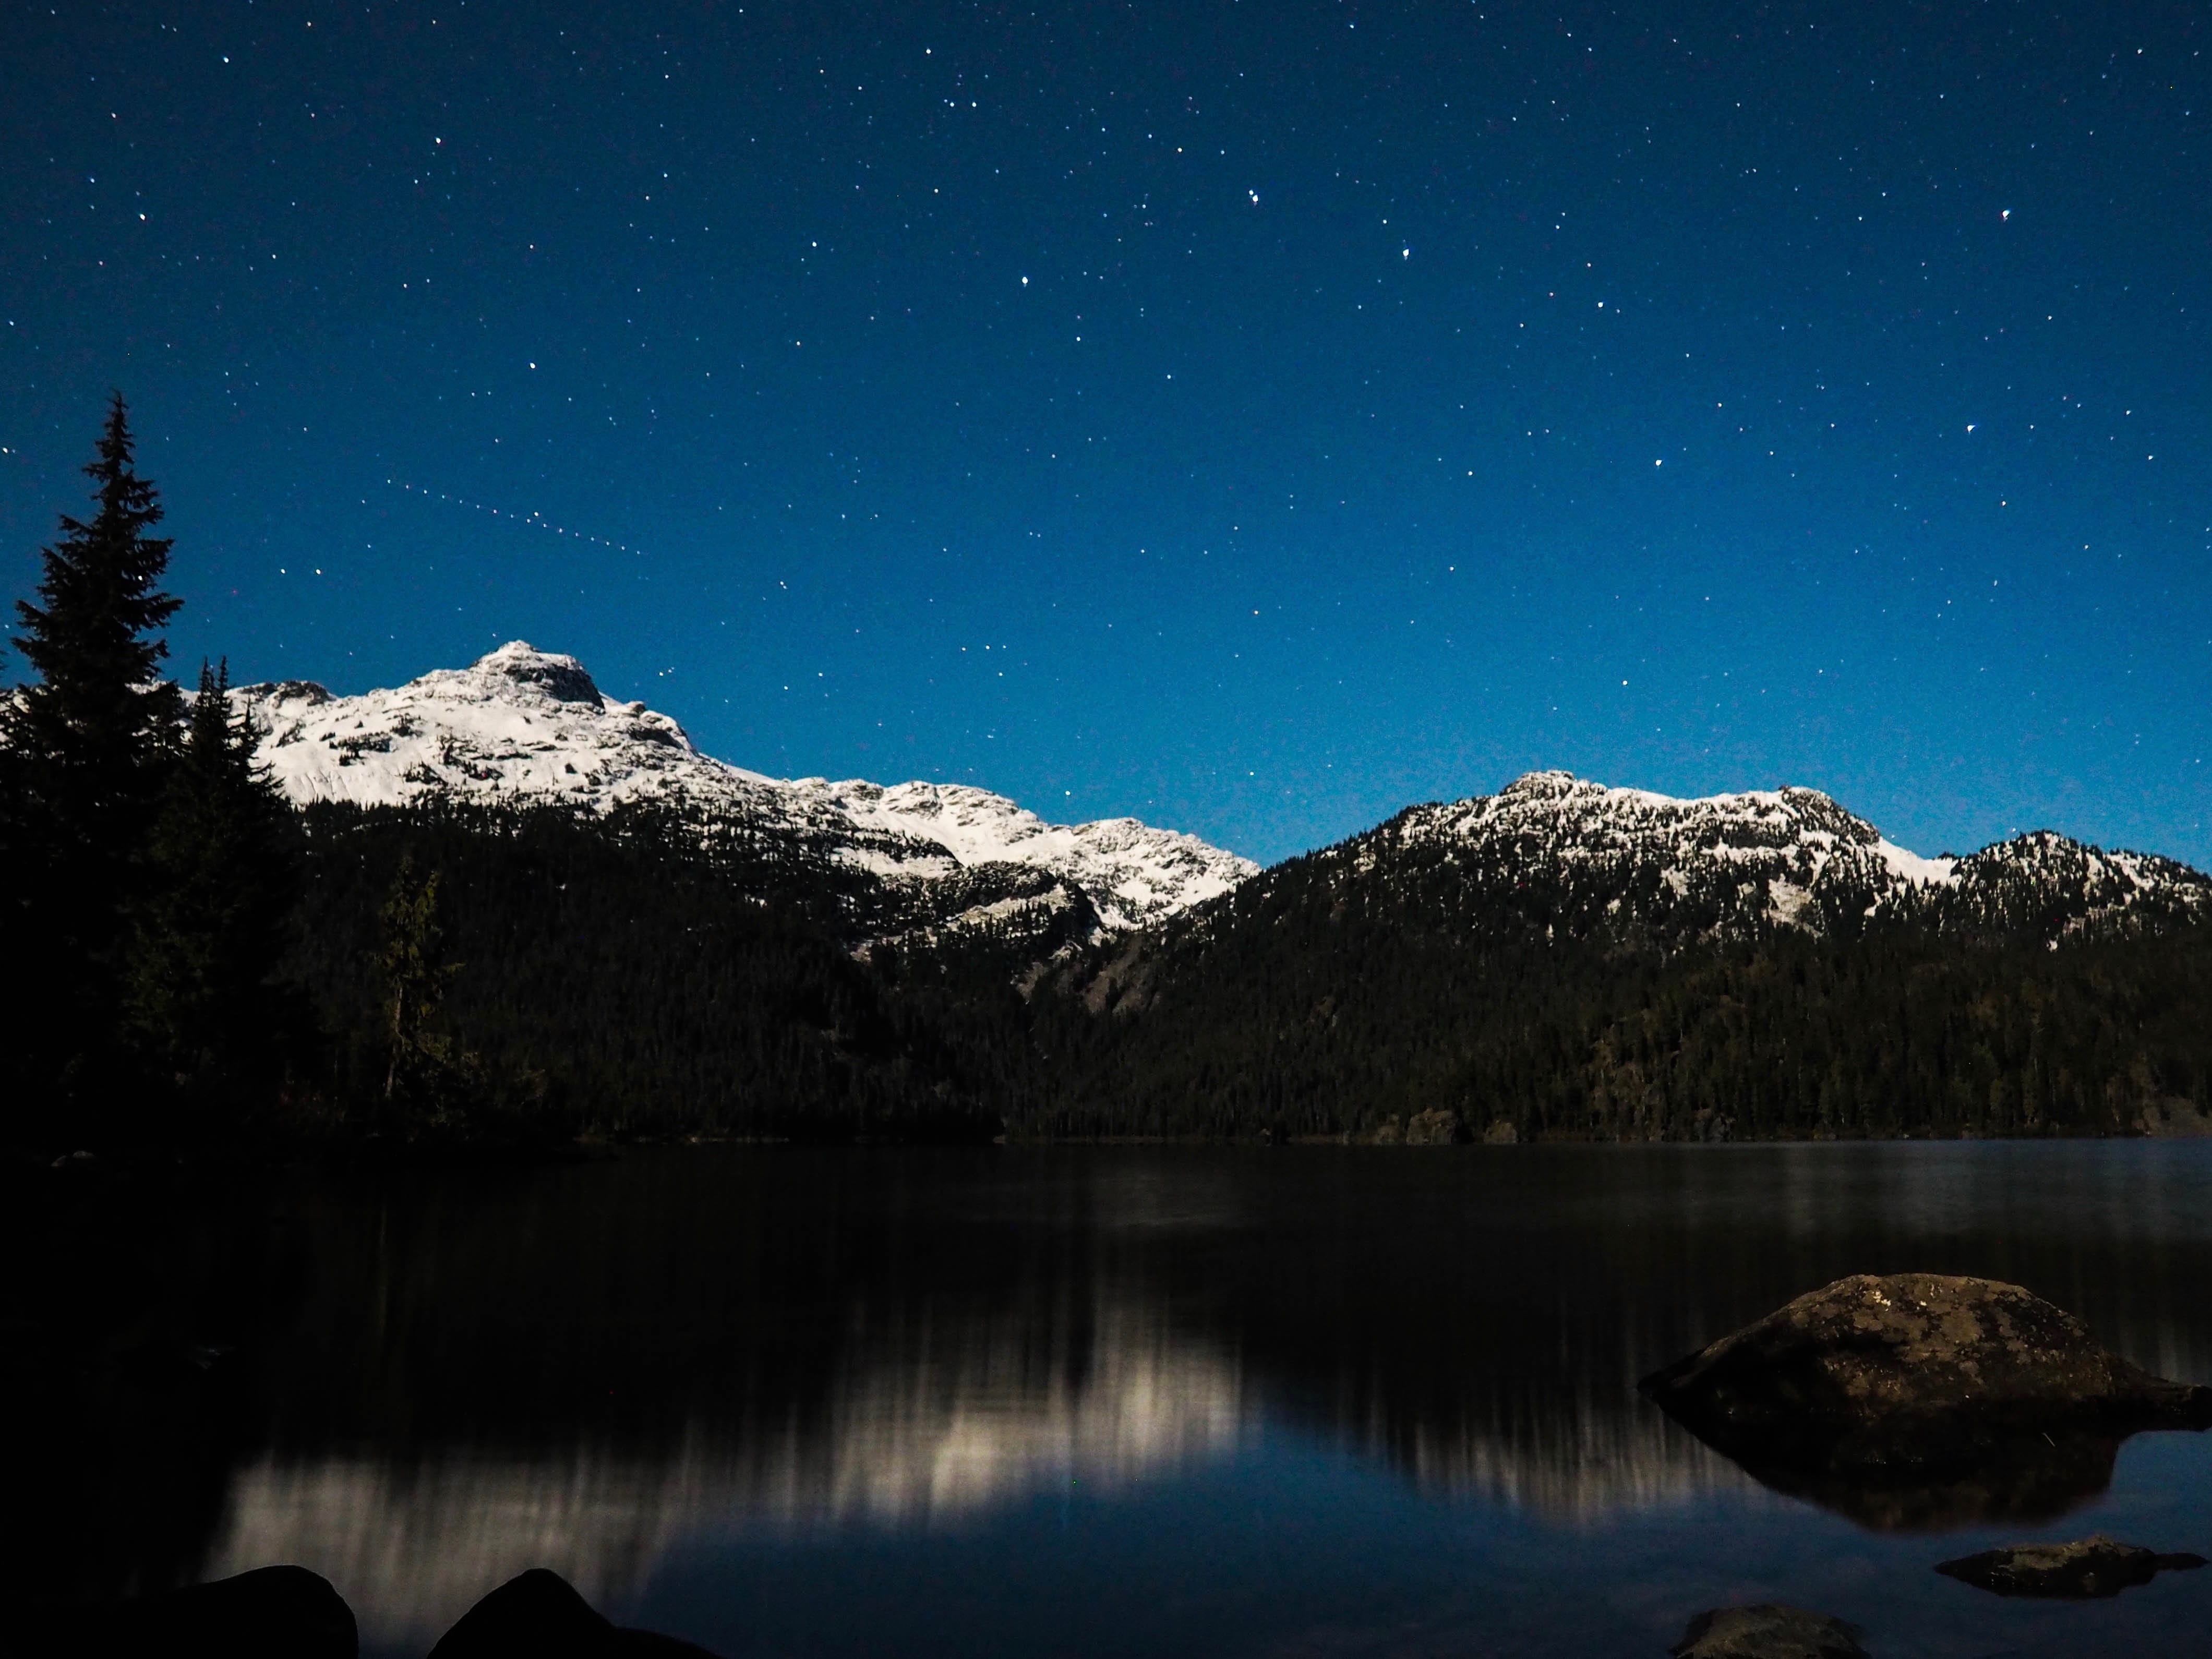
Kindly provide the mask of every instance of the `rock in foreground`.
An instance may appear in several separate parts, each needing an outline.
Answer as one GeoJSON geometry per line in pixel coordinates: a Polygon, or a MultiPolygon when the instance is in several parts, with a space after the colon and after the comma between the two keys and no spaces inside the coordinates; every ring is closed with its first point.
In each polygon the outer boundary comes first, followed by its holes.
{"type": "Polygon", "coordinates": [[[1939,1564],[1935,1571],[2002,1595],[2091,1600],[2117,1595],[2124,1589],[2148,1583],[2159,1571],[2199,1569],[2207,1565],[2205,1557],[2185,1553],[2160,1554],[2144,1547],[2122,1544],[2102,1534],[2066,1543],[2014,1545],[1939,1564]]]}
{"type": "Polygon", "coordinates": [[[2119,1436],[2149,1428],[2203,1428],[2212,1423],[2212,1390],[2160,1380],[2102,1348],[2078,1319],[2018,1286],[1971,1277],[1856,1275],[1829,1285],[1644,1379],[1641,1390],[1700,1437],[1748,1466],[1804,1474],[1912,1480],[1978,1469],[2010,1456],[2022,1441],[2086,1435],[2119,1436]]]}
{"type": "Polygon", "coordinates": [[[1863,1632],[1840,1620],[1779,1603],[1715,1609],[1692,1618],[1682,1638],[1669,1650],[1674,1659],[1869,1659],[1858,1640],[1863,1632]]]}
{"type": "Polygon", "coordinates": [[[479,1601],[432,1647],[430,1659],[714,1659],[706,1650],[672,1637],[616,1626],[558,1575],[546,1569],[532,1569],[507,1582],[479,1601]]]}
{"type": "Polygon", "coordinates": [[[264,1567],[219,1581],[143,1597],[113,1607],[61,1614],[0,1638],[0,1651],[27,1656],[70,1656],[70,1659],[160,1655],[165,1659],[355,1659],[359,1646],[354,1613],[328,1581],[297,1565],[264,1567]]]}

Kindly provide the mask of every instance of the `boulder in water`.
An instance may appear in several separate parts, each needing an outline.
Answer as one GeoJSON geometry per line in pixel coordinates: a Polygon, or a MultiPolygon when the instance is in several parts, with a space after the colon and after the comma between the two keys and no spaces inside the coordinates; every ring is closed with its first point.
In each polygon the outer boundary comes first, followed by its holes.
{"type": "Polygon", "coordinates": [[[2096,1599],[2118,1595],[2123,1589],[2146,1584],[2160,1571],[2197,1569],[2207,1565],[2205,1557],[2186,1553],[2162,1554],[2141,1547],[2122,1544],[2102,1534],[2071,1542],[2022,1544],[2007,1547],[1939,1564],[1935,1571],[2001,1595],[2071,1599],[2096,1599]]]}
{"type": "Polygon", "coordinates": [[[1840,1620],[1784,1604],[1762,1604],[1710,1610],[1692,1618],[1681,1639],[1668,1650],[1676,1659],[1869,1659],[1858,1640],[1863,1632],[1840,1620]]]}
{"type": "Polygon", "coordinates": [[[1778,1311],[1644,1378],[1641,1390],[1700,1437],[1746,1464],[1808,1473],[1923,1480],[1934,1474],[1972,1470],[2005,1458],[2022,1438],[2089,1434],[2123,1436],[2143,1428],[2203,1428],[2212,1424],[2212,1389],[2159,1379],[2102,1348],[2078,1319],[2018,1286],[1976,1278],[1913,1273],[1851,1276],[1799,1297],[1778,1311]]]}

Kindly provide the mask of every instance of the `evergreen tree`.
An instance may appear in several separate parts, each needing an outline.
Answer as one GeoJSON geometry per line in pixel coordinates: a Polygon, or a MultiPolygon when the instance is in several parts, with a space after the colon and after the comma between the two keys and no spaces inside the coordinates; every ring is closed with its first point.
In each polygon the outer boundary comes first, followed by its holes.
{"type": "Polygon", "coordinates": [[[379,916],[384,936],[377,960],[386,1064],[380,1104],[385,1127],[410,1138],[463,1133],[481,1113],[485,1089],[478,1056],[460,1048],[441,1027],[445,991],[463,964],[445,963],[438,919],[440,872],[418,878],[410,855],[404,860],[379,916]]]}
{"type": "Polygon", "coordinates": [[[136,474],[125,405],[117,394],[91,465],[95,510],[87,521],[64,515],[59,540],[46,550],[38,603],[17,602],[23,630],[14,641],[40,677],[6,707],[8,866],[19,926],[8,953],[20,985],[8,1001],[10,1056],[20,1080],[10,1138],[86,1137],[110,1132],[130,1075],[119,1040],[125,961],[133,921],[149,891],[149,846],[182,708],[175,690],[157,678],[166,647],[158,635],[179,603],[159,589],[172,543],[149,533],[163,515],[153,485],[136,474]]]}
{"type": "Polygon", "coordinates": [[[285,943],[288,914],[296,896],[296,823],[280,791],[254,758],[255,734],[249,711],[229,709],[227,664],[213,670],[204,662],[181,750],[173,762],[151,847],[154,885],[138,922],[129,988],[133,1030],[150,1073],[179,1091],[189,1116],[167,1126],[168,1134],[199,1139],[234,1130],[274,1099],[289,1044],[291,1001],[271,983],[285,943]]]}

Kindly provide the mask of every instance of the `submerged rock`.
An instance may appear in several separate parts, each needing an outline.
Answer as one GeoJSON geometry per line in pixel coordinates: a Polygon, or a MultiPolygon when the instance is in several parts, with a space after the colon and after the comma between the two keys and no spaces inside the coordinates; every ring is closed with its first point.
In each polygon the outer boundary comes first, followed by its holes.
{"type": "Polygon", "coordinates": [[[1675,1659],[1869,1659],[1858,1639],[1864,1632],[1841,1620],[1783,1604],[1762,1604],[1707,1611],[1693,1617],[1681,1638],[1669,1650],[1675,1659]]]}
{"type": "Polygon", "coordinates": [[[2092,1599],[2115,1596],[2124,1589],[2148,1583],[2158,1571],[2201,1568],[2207,1565],[2205,1557],[2187,1553],[2162,1554],[2141,1547],[2122,1544],[2102,1534],[2071,1542],[2014,1545],[1939,1564],[1936,1571],[1998,1595],[2071,1599],[2092,1599]]]}
{"type": "Polygon", "coordinates": [[[1644,1378],[1641,1390],[1686,1427],[1771,1484],[1821,1498],[1823,1490],[1928,1489],[1938,1510],[1947,1487],[2018,1492],[2030,1510],[2056,1490],[2102,1488],[2118,1440],[2138,1430],[2212,1425],[2212,1390],[2158,1379],[2101,1347],[2078,1319],[2018,1286],[1974,1278],[1901,1273],[1842,1279],[1644,1378]]]}
{"type": "Polygon", "coordinates": [[[532,1569],[502,1584],[479,1601],[432,1647],[430,1659],[714,1659],[706,1650],[672,1637],[617,1626],[591,1606],[562,1577],[546,1569],[532,1569]]]}

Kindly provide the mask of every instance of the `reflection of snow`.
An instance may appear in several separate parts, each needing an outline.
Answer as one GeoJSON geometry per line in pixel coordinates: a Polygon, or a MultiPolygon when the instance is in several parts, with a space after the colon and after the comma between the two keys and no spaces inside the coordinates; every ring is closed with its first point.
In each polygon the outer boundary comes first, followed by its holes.
{"type": "Polygon", "coordinates": [[[1559,1413],[1559,1419],[1509,1433],[1458,1434],[1425,1425],[1415,1430],[1406,1458],[1418,1483],[1474,1499],[1533,1511],[1557,1523],[1597,1524],[1629,1514],[1672,1508],[1715,1491],[1728,1492],[1738,1505],[1763,1491],[1741,1468],[1657,1416],[1656,1409],[1608,1413],[1585,1401],[1582,1411],[1559,1413]]]}
{"type": "Polygon", "coordinates": [[[534,1460],[459,1451],[406,1464],[341,1456],[295,1463],[271,1458],[237,1472],[229,1495],[229,1529],[205,1571],[210,1578],[276,1561],[298,1562],[329,1577],[355,1607],[368,1644],[428,1643],[491,1587],[529,1566],[551,1566],[596,1603],[620,1602],[672,1550],[690,1539],[767,1527],[797,1532],[838,1523],[909,1527],[940,1524],[1075,1481],[1109,1492],[1234,1450],[1248,1417],[1236,1365],[1126,1311],[1104,1309],[1079,1366],[1029,1345],[1021,1324],[1010,1321],[947,1353],[862,1376],[833,1401],[826,1424],[790,1427],[739,1444],[701,1431],[661,1460],[582,1446],[534,1460]]]}

